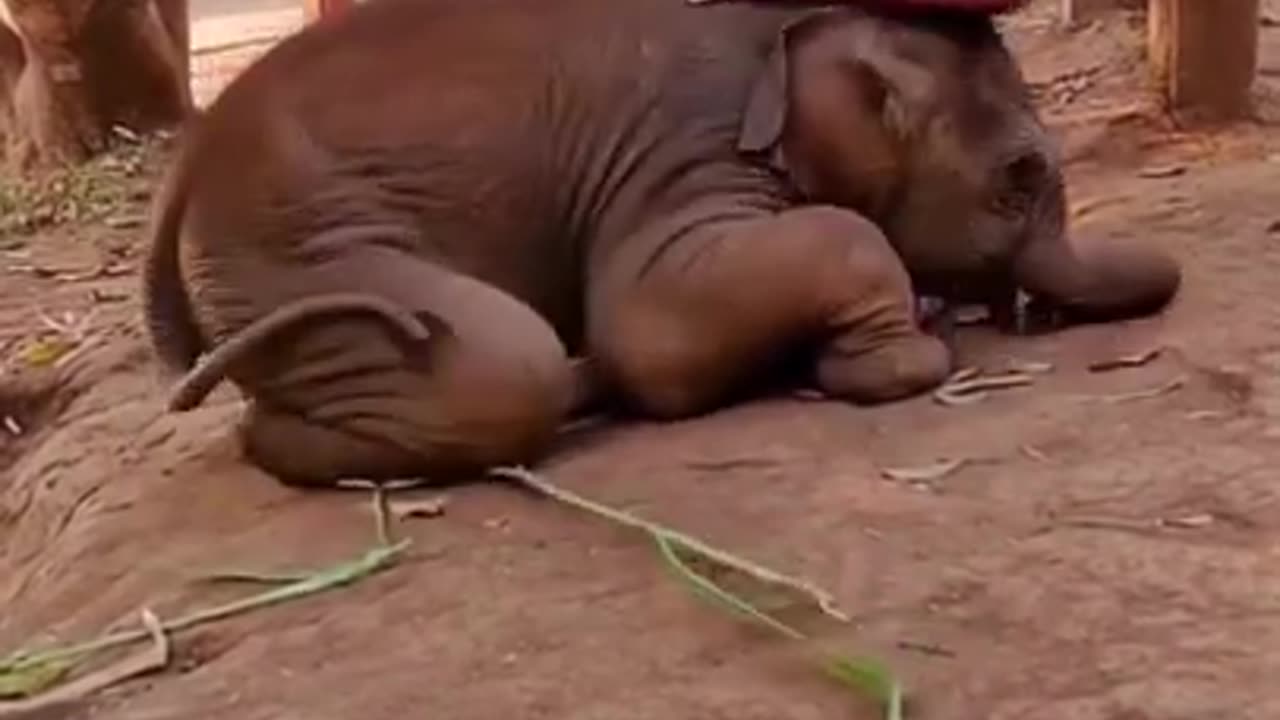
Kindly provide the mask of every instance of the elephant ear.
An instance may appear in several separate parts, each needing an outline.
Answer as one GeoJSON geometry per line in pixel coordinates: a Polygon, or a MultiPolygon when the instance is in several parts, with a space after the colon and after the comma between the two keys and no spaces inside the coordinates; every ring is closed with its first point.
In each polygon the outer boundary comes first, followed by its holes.
{"type": "Polygon", "coordinates": [[[757,80],[748,99],[738,138],[738,150],[748,153],[761,153],[773,148],[779,141],[786,122],[789,69],[788,65],[786,29],[785,28],[771,50],[763,72],[757,80]]]}
{"type": "Polygon", "coordinates": [[[746,153],[762,153],[775,149],[781,139],[786,123],[790,94],[790,46],[793,36],[802,28],[832,14],[832,10],[818,10],[789,21],[780,29],[767,57],[763,70],[756,80],[748,99],[739,132],[738,149],[746,153]]]}
{"type": "MultiPolygon", "coordinates": [[[[737,150],[750,154],[764,154],[776,169],[791,174],[780,146],[787,124],[791,104],[796,101],[793,83],[795,45],[806,40],[802,32],[814,29],[820,22],[835,18],[842,12],[838,9],[826,8],[808,13],[789,22],[781,28],[748,98],[737,139],[737,150]]],[[[845,120],[850,124],[871,123],[894,138],[904,136],[913,122],[907,107],[914,86],[919,84],[908,65],[887,57],[883,49],[859,43],[850,46],[849,62],[841,63],[837,84],[826,86],[832,93],[824,105],[834,104],[848,109],[850,116],[845,120]]]]}

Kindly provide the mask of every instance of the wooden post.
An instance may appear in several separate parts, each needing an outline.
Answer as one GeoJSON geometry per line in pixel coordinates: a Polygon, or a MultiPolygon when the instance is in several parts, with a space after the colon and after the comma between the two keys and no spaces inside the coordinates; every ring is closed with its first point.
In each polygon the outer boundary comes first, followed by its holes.
{"type": "Polygon", "coordinates": [[[1259,0],[1151,0],[1148,19],[1149,58],[1154,76],[1173,109],[1207,120],[1230,120],[1244,118],[1251,112],[1251,91],[1258,63],[1259,0]]]}
{"type": "Polygon", "coordinates": [[[304,0],[304,15],[307,22],[336,17],[350,9],[354,5],[354,0],[304,0]]]}

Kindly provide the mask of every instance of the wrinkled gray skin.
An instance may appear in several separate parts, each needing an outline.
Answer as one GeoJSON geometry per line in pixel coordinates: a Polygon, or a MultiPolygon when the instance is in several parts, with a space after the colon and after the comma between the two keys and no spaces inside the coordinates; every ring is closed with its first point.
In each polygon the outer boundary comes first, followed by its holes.
{"type": "Polygon", "coordinates": [[[849,9],[774,7],[744,3],[690,7],[677,0],[380,0],[284,41],[238,78],[190,131],[159,202],[145,286],[147,322],[160,360],[175,373],[190,370],[170,406],[191,409],[225,376],[252,401],[240,432],[249,459],[287,483],[326,485],[344,477],[457,479],[493,465],[536,462],[571,409],[608,396],[613,406],[661,419],[707,412],[736,398],[777,361],[798,362],[827,395],[861,403],[908,397],[939,384],[952,367],[946,346],[917,327],[912,293],[1005,301],[1018,285],[1085,320],[1129,317],[1160,309],[1177,291],[1179,268],[1154,248],[1068,241],[1060,169],[1015,65],[988,21],[948,17],[908,22],[849,9]]]}

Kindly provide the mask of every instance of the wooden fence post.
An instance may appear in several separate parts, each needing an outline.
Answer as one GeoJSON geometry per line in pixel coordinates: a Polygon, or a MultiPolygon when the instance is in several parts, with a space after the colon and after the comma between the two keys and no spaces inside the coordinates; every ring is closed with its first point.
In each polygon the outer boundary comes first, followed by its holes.
{"type": "Polygon", "coordinates": [[[1148,23],[1149,58],[1154,76],[1172,108],[1208,120],[1228,120],[1244,118],[1251,112],[1251,91],[1258,64],[1259,0],[1150,0],[1148,23]]]}

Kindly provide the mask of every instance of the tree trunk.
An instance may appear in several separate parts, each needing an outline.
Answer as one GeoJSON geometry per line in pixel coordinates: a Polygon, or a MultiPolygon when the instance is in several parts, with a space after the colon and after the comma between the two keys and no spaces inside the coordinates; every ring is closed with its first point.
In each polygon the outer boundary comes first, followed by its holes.
{"type": "Polygon", "coordinates": [[[188,67],[189,60],[186,0],[0,0],[6,4],[13,30],[0,30],[0,137],[9,162],[18,164],[82,162],[104,147],[115,124],[141,133],[179,123],[191,110],[188,67]]]}

